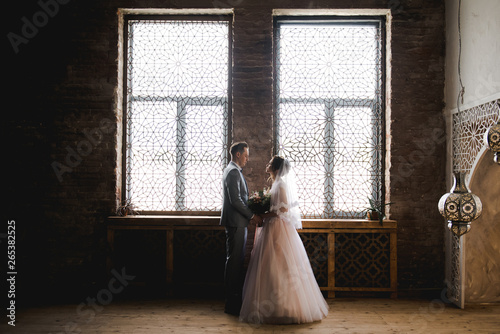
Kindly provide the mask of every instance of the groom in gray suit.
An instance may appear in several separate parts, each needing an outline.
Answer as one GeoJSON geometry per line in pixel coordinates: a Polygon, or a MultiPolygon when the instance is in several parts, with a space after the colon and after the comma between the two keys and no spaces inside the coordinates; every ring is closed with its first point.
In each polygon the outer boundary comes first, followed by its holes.
{"type": "Polygon", "coordinates": [[[242,289],[244,279],[243,274],[243,269],[245,252],[247,237],[247,227],[250,220],[260,223],[261,221],[260,217],[254,215],[247,205],[248,197],[248,191],[247,184],[241,170],[248,162],[249,154],[248,144],[244,142],[239,142],[232,145],[230,149],[231,161],[225,169],[223,175],[223,204],[220,225],[225,226],[226,238],[225,292],[225,312],[229,314],[238,315],[241,307],[242,289]]]}

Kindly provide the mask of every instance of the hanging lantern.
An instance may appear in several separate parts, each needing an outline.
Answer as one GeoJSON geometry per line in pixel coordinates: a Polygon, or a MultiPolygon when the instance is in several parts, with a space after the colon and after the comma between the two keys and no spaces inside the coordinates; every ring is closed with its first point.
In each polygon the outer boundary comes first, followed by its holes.
{"type": "Polygon", "coordinates": [[[466,173],[454,173],[454,184],[450,192],[442,196],[438,204],[438,208],[441,215],[447,219],[450,231],[459,237],[468,232],[471,228],[471,222],[479,217],[482,212],[482,204],[478,196],[470,192],[465,183],[465,177],[466,173]]]}
{"type": "Polygon", "coordinates": [[[487,129],[487,130],[484,135],[484,142],[487,147],[492,151],[494,152],[494,161],[498,164],[500,164],[500,121],[495,125],[494,125],[487,129]]]}

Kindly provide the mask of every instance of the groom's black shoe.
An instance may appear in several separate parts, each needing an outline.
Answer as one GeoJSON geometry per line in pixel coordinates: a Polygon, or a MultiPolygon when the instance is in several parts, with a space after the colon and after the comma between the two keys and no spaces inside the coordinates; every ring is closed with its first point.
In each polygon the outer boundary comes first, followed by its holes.
{"type": "Polygon", "coordinates": [[[225,303],[224,312],[231,315],[238,316],[239,316],[242,303],[241,300],[241,296],[239,295],[233,295],[232,298],[226,298],[225,303]]]}
{"type": "Polygon", "coordinates": [[[235,316],[239,316],[240,313],[239,310],[236,310],[226,309],[223,311],[227,314],[229,314],[235,316]]]}

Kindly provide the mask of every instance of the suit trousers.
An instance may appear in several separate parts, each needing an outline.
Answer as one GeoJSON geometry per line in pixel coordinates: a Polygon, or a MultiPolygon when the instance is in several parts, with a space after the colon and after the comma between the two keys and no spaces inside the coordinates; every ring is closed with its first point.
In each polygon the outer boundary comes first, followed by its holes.
{"type": "Polygon", "coordinates": [[[244,280],[244,263],[247,235],[247,227],[235,227],[225,226],[226,238],[226,253],[225,275],[224,279],[225,283],[225,311],[231,313],[239,313],[242,301],[242,291],[244,280]]]}

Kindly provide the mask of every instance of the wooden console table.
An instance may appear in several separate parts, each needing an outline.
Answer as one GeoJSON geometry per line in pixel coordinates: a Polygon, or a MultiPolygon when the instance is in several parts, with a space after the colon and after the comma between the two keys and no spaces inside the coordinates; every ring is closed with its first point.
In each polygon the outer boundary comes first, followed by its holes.
{"type": "MultiPolygon", "coordinates": [[[[303,222],[303,229],[298,231],[308,254],[312,267],[321,290],[327,291],[329,298],[335,298],[335,292],[347,291],[388,292],[393,298],[397,296],[397,222],[393,220],[385,220],[381,226],[378,221],[330,219],[305,220],[303,222]]],[[[179,268],[178,264],[192,261],[205,264],[211,269],[209,262],[213,260],[220,264],[223,259],[225,244],[224,228],[219,225],[219,216],[138,216],[114,217],[108,218],[107,237],[110,250],[107,259],[108,271],[113,267],[113,254],[115,250],[115,232],[119,230],[155,230],[165,232],[165,260],[166,276],[163,281],[170,287],[177,280],[183,281],[182,271],[189,268],[179,268]],[[183,257],[182,262],[176,261],[178,257],[183,257]],[[211,259],[210,254],[218,259],[211,259]]]]}

